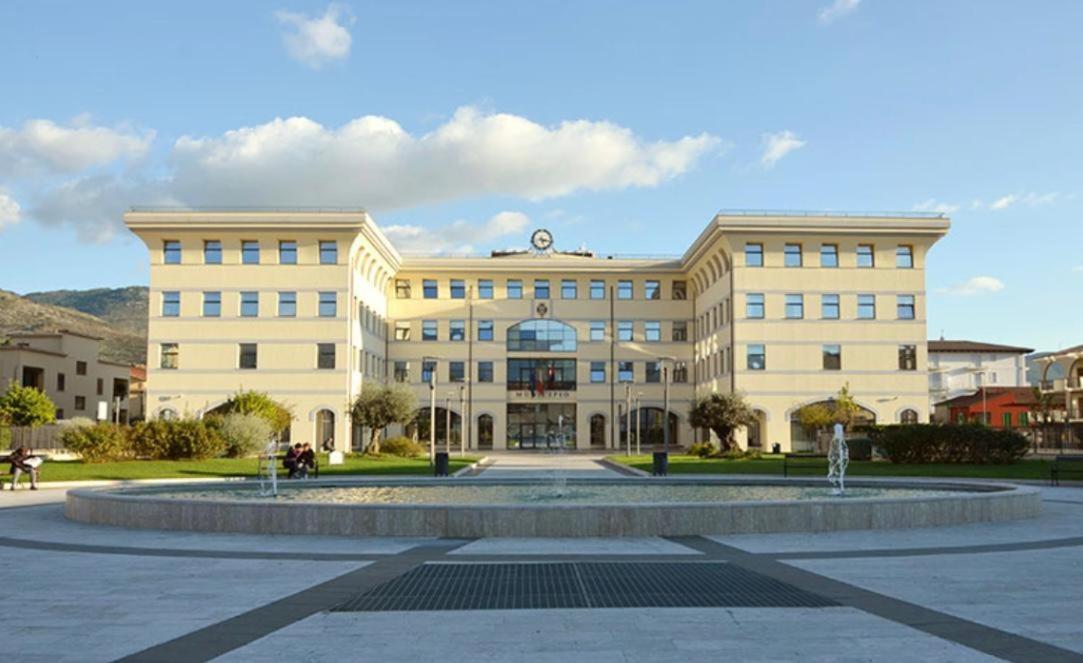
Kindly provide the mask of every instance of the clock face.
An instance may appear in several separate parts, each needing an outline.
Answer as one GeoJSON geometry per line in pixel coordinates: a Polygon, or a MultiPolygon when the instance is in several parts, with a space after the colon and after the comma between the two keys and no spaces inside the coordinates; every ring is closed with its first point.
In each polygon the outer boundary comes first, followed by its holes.
{"type": "Polygon", "coordinates": [[[541,251],[547,250],[551,245],[552,247],[553,239],[551,234],[548,230],[540,229],[534,232],[531,237],[531,244],[537,249],[541,251]]]}

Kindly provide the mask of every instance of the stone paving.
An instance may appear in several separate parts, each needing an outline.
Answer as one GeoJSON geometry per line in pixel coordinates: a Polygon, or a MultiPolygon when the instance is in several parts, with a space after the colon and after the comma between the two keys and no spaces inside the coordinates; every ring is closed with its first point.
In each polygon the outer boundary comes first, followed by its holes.
{"type": "MultiPolygon", "coordinates": [[[[821,660],[826,661],[1083,661],[1083,488],[1043,488],[1043,514],[1038,519],[952,528],[674,539],[485,539],[476,541],[224,535],[92,527],[63,519],[63,489],[0,493],[0,562],[6,570],[8,596],[0,608],[11,656],[28,661],[191,660],[571,661],[821,660]],[[482,562],[529,563],[548,560],[713,561],[741,566],[832,598],[841,608],[660,608],[509,610],[366,613],[328,612],[342,601],[426,562],[482,562]]],[[[499,456],[481,477],[550,476],[555,465],[571,476],[613,476],[590,456],[575,454],[499,456]]]]}

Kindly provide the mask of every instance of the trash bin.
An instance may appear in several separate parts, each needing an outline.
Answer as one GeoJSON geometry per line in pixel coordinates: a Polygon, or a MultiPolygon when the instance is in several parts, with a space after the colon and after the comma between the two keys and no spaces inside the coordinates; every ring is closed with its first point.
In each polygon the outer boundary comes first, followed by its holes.
{"type": "Polygon", "coordinates": [[[781,447],[780,443],[773,443],[772,446],[772,452],[773,454],[777,454],[781,453],[781,447]]]}
{"type": "Polygon", "coordinates": [[[653,454],[652,476],[666,476],[668,472],[668,453],[664,451],[655,451],[653,454]]]}
{"type": "Polygon", "coordinates": [[[435,453],[434,476],[449,476],[449,454],[445,451],[439,451],[435,453]]]}

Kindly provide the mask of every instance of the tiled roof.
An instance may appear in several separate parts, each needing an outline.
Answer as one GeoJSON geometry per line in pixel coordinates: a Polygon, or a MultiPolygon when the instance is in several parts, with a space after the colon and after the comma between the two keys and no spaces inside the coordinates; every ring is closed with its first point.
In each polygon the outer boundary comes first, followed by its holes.
{"type": "Polygon", "coordinates": [[[931,340],[927,342],[929,352],[966,353],[976,352],[1022,354],[1030,354],[1034,349],[965,340],[941,340],[931,340]]]}
{"type": "MultiPolygon", "coordinates": [[[[985,389],[984,397],[986,401],[1006,394],[1012,395],[1012,403],[1018,405],[1031,405],[1037,403],[1032,387],[989,387],[985,389]]],[[[983,400],[983,392],[979,389],[976,393],[959,396],[936,404],[937,406],[956,407],[962,407],[980,404],[983,400]]]]}

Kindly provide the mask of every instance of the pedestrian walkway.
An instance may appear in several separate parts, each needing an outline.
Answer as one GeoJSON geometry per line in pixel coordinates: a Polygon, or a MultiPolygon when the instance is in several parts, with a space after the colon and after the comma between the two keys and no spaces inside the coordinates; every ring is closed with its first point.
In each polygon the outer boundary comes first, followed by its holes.
{"type": "Polygon", "coordinates": [[[588,478],[610,478],[621,477],[619,473],[598,463],[605,455],[600,454],[530,452],[499,452],[486,454],[492,462],[478,476],[484,479],[517,479],[521,478],[540,479],[548,479],[558,476],[575,479],[588,478]]]}

